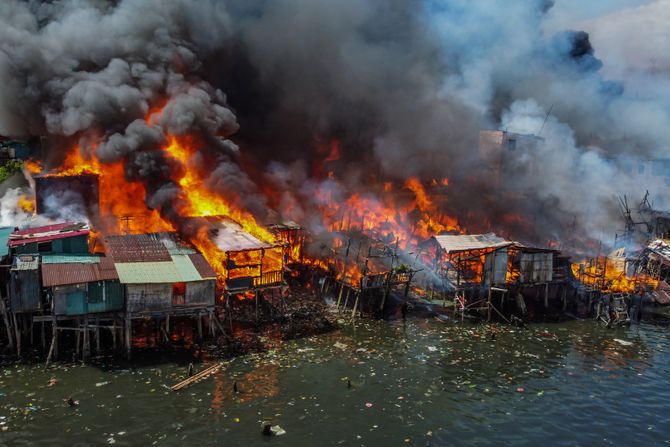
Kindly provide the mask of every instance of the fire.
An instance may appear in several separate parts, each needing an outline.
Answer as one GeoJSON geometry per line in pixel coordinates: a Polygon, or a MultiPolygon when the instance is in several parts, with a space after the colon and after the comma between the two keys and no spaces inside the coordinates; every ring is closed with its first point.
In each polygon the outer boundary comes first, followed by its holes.
{"type": "Polygon", "coordinates": [[[263,241],[273,243],[275,237],[264,227],[259,225],[250,213],[233,206],[220,195],[209,190],[205,185],[205,178],[192,162],[196,149],[185,139],[181,140],[175,137],[170,137],[169,145],[164,148],[165,152],[183,166],[183,174],[180,178],[175,179],[182,188],[181,197],[182,201],[180,215],[197,217],[208,216],[224,216],[230,218],[240,224],[244,230],[263,241]]]}
{"type": "Polygon", "coordinates": [[[27,197],[24,193],[19,196],[18,202],[18,206],[25,212],[30,214],[34,214],[35,210],[35,203],[34,199],[27,197]]]}
{"type": "Polygon", "coordinates": [[[626,273],[615,263],[605,257],[601,257],[594,260],[586,261],[579,263],[573,263],[571,266],[574,276],[583,283],[607,293],[634,293],[641,290],[658,288],[659,281],[651,276],[644,274],[636,274],[631,278],[627,277],[626,273]]]}
{"type": "Polygon", "coordinates": [[[80,146],[75,146],[68,153],[64,161],[55,172],[42,173],[42,167],[37,163],[29,161],[25,164],[27,171],[32,175],[40,175],[50,177],[57,177],[87,175],[97,175],[99,179],[99,198],[101,222],[96,222],[96,226],[107,234],[144,233],[167,231],[174,231],[174,227],[160,216],[159,212],[148,208],[145,204],[144,200],[146,193],[143,183],[126,181],[123,162],[102,165],[96,157],[94,146],[88,153],[83,152],[80,146]]]}

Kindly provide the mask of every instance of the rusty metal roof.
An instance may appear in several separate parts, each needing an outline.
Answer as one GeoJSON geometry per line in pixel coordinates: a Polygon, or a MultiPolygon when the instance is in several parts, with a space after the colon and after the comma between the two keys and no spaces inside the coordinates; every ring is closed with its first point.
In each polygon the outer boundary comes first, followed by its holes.
{"type": "Polygon", "coordinates": [[[109,254],[118,263],[145,262],[168,262],[172,260],[167,247],[162,241],[163,237],[168,237],[166,233],[154,233],[150,234],[138,234],[130,235],[110,236],[105,239],[105,243],[109,254]]]}
{"type": "Polygon", "coordinates": [[[113,262],[110,258],[102,257],[99,263],[50,263],[41,265],[42,279],[42,286],[49,287],[61,285],[76,284],[101,281],[106,280],[115,280],[119,278],[115,268],[113,262]]]}
{"type": "Polygon", "coordinates": [[[202,255],[198,253],[188,255],[193,265],[196,269],[202,278],[216,278],[216,273],[214,270],[202,255]]]}
{"type": "Polygon", "coordinates": [[[482,250],[507,247],[515,244],[514,242],[508,241],[492,233],[477,235],[439,235],[433,237],[443,250],[449,253],[477,250],[482,250]]]}

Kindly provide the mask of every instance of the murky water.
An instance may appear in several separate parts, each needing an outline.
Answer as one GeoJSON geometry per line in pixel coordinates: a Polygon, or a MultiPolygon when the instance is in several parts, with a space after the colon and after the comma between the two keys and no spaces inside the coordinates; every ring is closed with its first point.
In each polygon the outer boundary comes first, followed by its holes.
{"type": "Polygon", "coordinates": [[[363,322],[333,334],[289,342],[268,353],[235,359],[223,372],[177,394],[165,388],[183,379],[187,368],[182,364],[167,363],[156,366],[106,370],[90,366],[58,367],[46,372],[40,366],[11,366],[0,372],[0,445],[39,443],[82,445],[113,443],[120,445],[280,445],[303,446],[330,445],[452,445],[456,444],[521,445],[640,445],[667,444],[670,440],[668,401],[670,397],[670,333],[666,328],[647,324],[619,329],[607,329],[592,322],[532,326],[526,331],[503,326],[455,326],[431,320],[412,320],[393,322],[363,322]],[[264,438],[259,431],[260,421],[268,419],[288,432],[281,438],[264,438]],[[72,394],[80,405],[72,409],[62,400],[72,394]],[[233,393],[233,382],[237,383],[240,393],[233,393]],[[47,386],[52,376],[58,383],[47,386]]]}

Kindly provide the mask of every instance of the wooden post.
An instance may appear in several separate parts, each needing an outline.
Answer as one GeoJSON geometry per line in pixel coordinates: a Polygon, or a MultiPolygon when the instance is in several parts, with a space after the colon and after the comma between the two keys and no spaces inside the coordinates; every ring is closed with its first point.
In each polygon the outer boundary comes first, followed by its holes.
{"type": "Polygon", "coordinates": [[[352,314],[352,322],[355,318],[356,312],[358,305],[359,299],[361,292],[360,290],[356,295],[355,303],[354,304],[352,314]]]}
{"type": "Polygon", "coordinates": [[[58,358],[58,330],[57,319],[54,315],[52,318],[52,336],[55,341],[54,344],[54,349],[53,356],[54,358],[58,358]]]}
{"type": "Polygon", "coordinates": [[[165,329],[169,337],[170,335],[171,337],[170,326],[170,314],[167,314],[166,318],[166,322],[165,329]]]}
{"type": "Polygon", "coordinates": [[[45,327],[45,323],[43,320],[41,323],[41,345],[43,350],[46,346],[46,340],[45,327]]]}
{"type": "Polygon", "coordinates": [[[75,321],[76,331],[75,333],[76,345],[75,355],[78,357],[80,352],[80,343],[81,333],[79,320],[78,316],[75,321]]]}
{"type": "Polygon", "coordinates": [[[565,312],[567,307],[567,289],[564,285],[563,287],[562,296],[562,311],[565,312]]]}
{"type": "Polygon", "coordinates": [[[88,321],[88,314],[84,317],[84,321],[83,344],[83,348],[82,357],[84,361],[88,361],[90,357],[91,352],[90,341],[90,337],[88,321]]]}
{"type": "Polygon", "coordinates": [[[95,330],[96,346],[96,355],[100,355],[101,348],[100,333],[100,321],[98,316],[97,315],[95,320],[96,326],[95,330]]]}
{"type": "Polygon", "coordinates": [[[344,283],[342,281],[341,283],[341,287],[339,293],[337,302],[336,307],[338,310],[339,308],[343,292],[344,287],[344,283]]]}
{"type": "Polygon", "coordinates": [[[132,319],[128,316],[126,316],[125,321],[125,335],[126,355],[127,359],[131,359],[132,336],[132,319]]]}
{"type": "Polygon", "coordinates": [[[255,318],[256,324],[258,321],[258,290],[256,290],[255,293],[255,318]]]}
{"type": "Polygon", "coordinates": [[[348,302],[349,297],[351,290],[351,289],[349,286],[347,289],[347,292],[344,303],[342,308],[345,309],[346,309],[348,302]]]}
{"type": "Polygon", "coordinates": [[[12,312],[12,314],[16,338],[17,355],[20,357],[21,355],[21,344],[22,344],[20,328],[19,328],[17,320],[16,313],[12,312]]]}
{"type": "Polygon", "coordinates": [[[213,311],[209,311],[208,319],[208,323],[210,331],[210,336],[212,340],[214,339],[216,334],[216,330],[213,319],[213,311]]]}
{"type": "Polygon", "coordinates": [[[202,315],[199,313],[197,317],[197,326],[199,341],[202,341],[203,339],[202,320],[202,315]]]}
{"type": "Polygon", "coordinates": [[[113,350],[115,354],[117,350],[117,320],[116,315],[113,320],[113,326],[111,332],[112,332],[113,350]]]}
{"type": "Polygon", "coordinates": [[[57,335],[56,337],[57,329],[54,325],[54,327],[52,331],[53,333],[50,347],[46,361],[45,365],[45,369],[48,368],[51,359],[54,353],[55,348],[57,340],[57,335]]]}
{"type": "Polygon", "coordinates": [[[491,287],[489,287],[487,303],[487,321],[489,322],[491,321],[492,311],[492,292],[491,287]]]}
{"type": "Polygon", "coordinates": [[[545,285],[544,304],[545,309],[548,309],[549,305],[548,290],[549,285],[547,282],[545,285]]]}
{"type": "MultiPolygon", "coordinates": [[[[0,297],[0,310],[2,313],[7,333],[8,339],[8,344],[9,348],[13,351],[14,347],[14,336],[12,333],[12,326],[11,326],[8,312],[6,304],[4,298],[0,297]]],[[[9,290],[9,284],[6,289],[9,290]]]]}

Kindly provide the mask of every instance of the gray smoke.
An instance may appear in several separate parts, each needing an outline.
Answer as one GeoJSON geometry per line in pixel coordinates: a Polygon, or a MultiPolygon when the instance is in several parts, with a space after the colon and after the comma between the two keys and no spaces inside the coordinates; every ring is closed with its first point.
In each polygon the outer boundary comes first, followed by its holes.
{"type": "MultiPolygon", "coordinates": [[[[50,2],[8,0],[0,4],[0,79],[5,87],[0,94],[0,135],[57,135],[66,144],[49,154],[57,162],[69,145],[79,143],[90,151],[95,140],[97,156],[104,162],[125,161],[126,177],[147,184],[147,203],[172,217],[180,188],[170,180],[176,167],[158,150],[172,136],[189,136],[200,150],[192,162],[203,168],[208,186],[264,219],[269,207],[320,232],[318,191],[326,189],[340,201],[361,190],[373,194],[370,184],[416,176],[426,180],[449,177],[449,212],[457,215],[468,230],[501,231],[512,237],[543,243],[577,234],[596,239],[616,229],[616,194],[640,196],[650,187],[659,203],[668,202],[657,179],[628,178],[622,170],[622,163],[661,157],[670,137],[670,112],[666,96],[652,94],[661,77],[638,71],[629,78],[621,60],[610,70],[585,32],[547,29],[562,1],[444,0],[231,0],[224,3],[211,0],[65,0],[50,2]],[[544,142],[534,154],[510,161],[514,174],[492,183],[482,172],[478,144],[480,128],[500,128],[523,133],[541,133],[544,142]],[[317,147],[334,138],[341,142],[342,155],[336,166],[336,179],[326,179],[318,167],[326,156],[317,147]],[[523,200],[502,200],[498,190],[524,191],[523,200]],[[155,107],[163,107],[148,126],[145,118],[155,107]],[[513,226],[514,215],[523,215],[524,225],[513,226]]],[[[616,41],[616,27],[590,23],[600,39],[616,41]]],[[[634,10],[636,15],[668,13],[670,2],[659,0],[649,12],[634,10]]],[[[649,57],[668,57],[654,52],[649,57]]]]}

